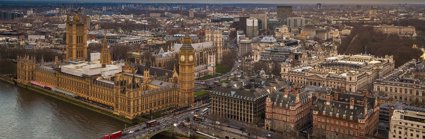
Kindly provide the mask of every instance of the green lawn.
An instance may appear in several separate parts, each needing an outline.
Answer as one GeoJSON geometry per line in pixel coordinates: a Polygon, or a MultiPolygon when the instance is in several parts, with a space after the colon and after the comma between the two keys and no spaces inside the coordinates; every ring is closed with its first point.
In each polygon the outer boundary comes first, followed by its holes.
{"type": "Polygon", "coordinates": [[[216,67],[216,72],[219,73],[223,74],[228,72],[232,69],[230,68],[220,64],[217,64],[216,67]]]}
{"type": "Polygon", "coordinates": [[[208,95],[209,92],[206,90],[199,90],[201,91],[194,92],[194,94],[195,98],[202,97],[208,95]]]}

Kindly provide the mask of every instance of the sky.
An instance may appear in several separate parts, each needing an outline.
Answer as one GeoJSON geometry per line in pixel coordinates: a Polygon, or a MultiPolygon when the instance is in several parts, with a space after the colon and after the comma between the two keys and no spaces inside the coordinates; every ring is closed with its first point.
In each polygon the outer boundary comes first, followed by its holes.
{"type": "Polygon", "coordinates": [[[310,3],[339,4],[406,4],[425,4],[425,0],[7,0],[10,1],[41,1],[64,2],[76,2],[80,3],[89,2],[121,2],[142,3],[249,3],[272,4],[306,4],[310,3]]]}

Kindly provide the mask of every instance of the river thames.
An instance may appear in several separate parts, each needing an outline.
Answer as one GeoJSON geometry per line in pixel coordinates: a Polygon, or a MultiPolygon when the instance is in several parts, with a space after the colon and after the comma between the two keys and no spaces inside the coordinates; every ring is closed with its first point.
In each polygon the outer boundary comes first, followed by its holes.
{"type": "Polygon", "coordinates": [[[1,114],[0,119],[0,138],[13,139],[35,138],[40,139],[85,139],[98,138],[107,133],[111,133],[115,131],[123,129],[126,125],[122,122],[114,119],[58,100],[40,94],[16,87],[16,86],[0,82],[0,110],[1,114]]]}

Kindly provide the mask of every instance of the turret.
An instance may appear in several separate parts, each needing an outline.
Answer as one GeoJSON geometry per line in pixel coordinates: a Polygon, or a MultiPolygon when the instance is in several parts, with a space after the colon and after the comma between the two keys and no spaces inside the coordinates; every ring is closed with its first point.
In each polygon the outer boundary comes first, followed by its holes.
{"type": "Polygon", "coordinates": [[[106,39],[106,34],[105,32],[104,37],[102,41],[101,56],[101,57],[100,61],[103,67],[104,67],[109,64],[111,64],[111,56],[110,51],[108,46],[107,37],[106,39]]]}

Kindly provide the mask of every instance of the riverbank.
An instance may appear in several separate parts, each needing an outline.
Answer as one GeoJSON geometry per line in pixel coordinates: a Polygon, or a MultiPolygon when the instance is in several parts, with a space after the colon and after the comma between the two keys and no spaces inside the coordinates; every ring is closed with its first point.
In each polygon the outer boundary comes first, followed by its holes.
{"type": "Polygon", "coordinates": [[[13,80],[8,79],[4,78],[6,77],[0,76],[0,81],[10,84],[14,84],[13,85],[15,84],[13,80]]]}
{"type": "MultiPolygon", "coordinates": [[[[131,125],[137,123],[137,121],[133,120],[114,114],[113,111],[98,107],[88,103],[80,101],[74,98],[68,96],[53,92],[54,91],[47,90],[43,88],[36,87],[34,86],[17,83],[16,85],[21,88],[33,91],[38,93],[44,95],[57,99],[76,106],[107,116],[118,120],[131,125]]],[[[4,78],[0,76],[0,81],[11,84],[15,85],[15,83],[13,80],[4,78]]]]}

